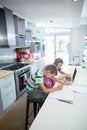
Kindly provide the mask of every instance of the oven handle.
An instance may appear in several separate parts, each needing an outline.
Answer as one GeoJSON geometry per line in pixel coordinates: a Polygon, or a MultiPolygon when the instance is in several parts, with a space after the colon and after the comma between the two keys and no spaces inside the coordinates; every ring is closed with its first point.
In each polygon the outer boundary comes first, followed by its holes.
{"type": "Polygon", "coordinates": [[[28,70],[24,72],[21,72],[17,75],[21,77],[25,74],[28,73],[30,73],[30,70],[28,70]]]}
{"type": "Polygon", "coordinates": [[[27,73],[25,73],[21,75],[18,76],[22,77],[25,76],[23,75],[27,73]]]}

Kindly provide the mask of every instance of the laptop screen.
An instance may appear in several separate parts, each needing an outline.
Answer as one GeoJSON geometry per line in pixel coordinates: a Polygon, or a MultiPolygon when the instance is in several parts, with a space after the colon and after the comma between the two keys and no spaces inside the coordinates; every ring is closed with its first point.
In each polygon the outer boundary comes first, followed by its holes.
{"type": "Polygon", "coordinates": [[[75,69],[72,77],[72,81],[74,81],[77,71],[76,67],[75,69]]]}

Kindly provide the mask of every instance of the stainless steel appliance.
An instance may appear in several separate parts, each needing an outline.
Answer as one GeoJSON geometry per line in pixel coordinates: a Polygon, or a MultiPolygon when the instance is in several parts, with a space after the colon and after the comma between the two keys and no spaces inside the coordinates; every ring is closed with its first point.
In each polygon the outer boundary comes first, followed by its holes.
{"type": "Polygon", "coordinates": [[[10,64],[9,66],[9,64],[5,66],[4,64],[1,68],[1,69],[14,71],[15,80],[16,88],[17,98],[22,94],[24,93],[26,86],[25,81],[24,83],[25,73],[28,78],[30,75],[30,68],[29,64],[16,63],[14,64],[10,64]]]}

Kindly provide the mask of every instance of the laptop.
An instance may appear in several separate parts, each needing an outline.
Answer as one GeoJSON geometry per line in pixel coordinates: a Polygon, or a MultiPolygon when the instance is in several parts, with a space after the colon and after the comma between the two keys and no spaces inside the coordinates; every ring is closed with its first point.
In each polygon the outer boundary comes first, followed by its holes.
{"type": "Polygon", "coordinates": [[[77,69],[75,68],[72,76],[70,77],[66,77],[65,81],[75,82],[74,81],[77,71],[77,69]]]}

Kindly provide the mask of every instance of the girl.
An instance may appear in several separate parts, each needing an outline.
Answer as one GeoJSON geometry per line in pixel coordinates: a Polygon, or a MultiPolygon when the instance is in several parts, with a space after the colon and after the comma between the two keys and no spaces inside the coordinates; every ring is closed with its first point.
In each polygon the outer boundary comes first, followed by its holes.
{"type": "Polygon", "coordinates": [[[58,82],[62,85],[71,85],[71,82],[66,82],[68,81],[64,82],[64,80],[65,78],[70,76],[70,74],[68,74],[64,72],[63,72],[61,68],[63,64],[63,60],[61,58],[57,58],[56,60],[55,58],[54,64],[56,65],[58,72],[62,74],[60,77],[53,77],[50,79],[46,77],[44,77],[44,83],[47,88],[52,88],[54,86],[55,82],[58,82]]]}
{"type": "Polygon", "coordinates": [[[57,70],[64,76],[60,78],[65,78],[70,76],[70,74],[68,74],[64,72],[63,72],[61,68],[63,64],[63,60],[61,58],[57,58],[56,60],[55,58],[54,64],[56,65],[57,69],[57,70]]]}

